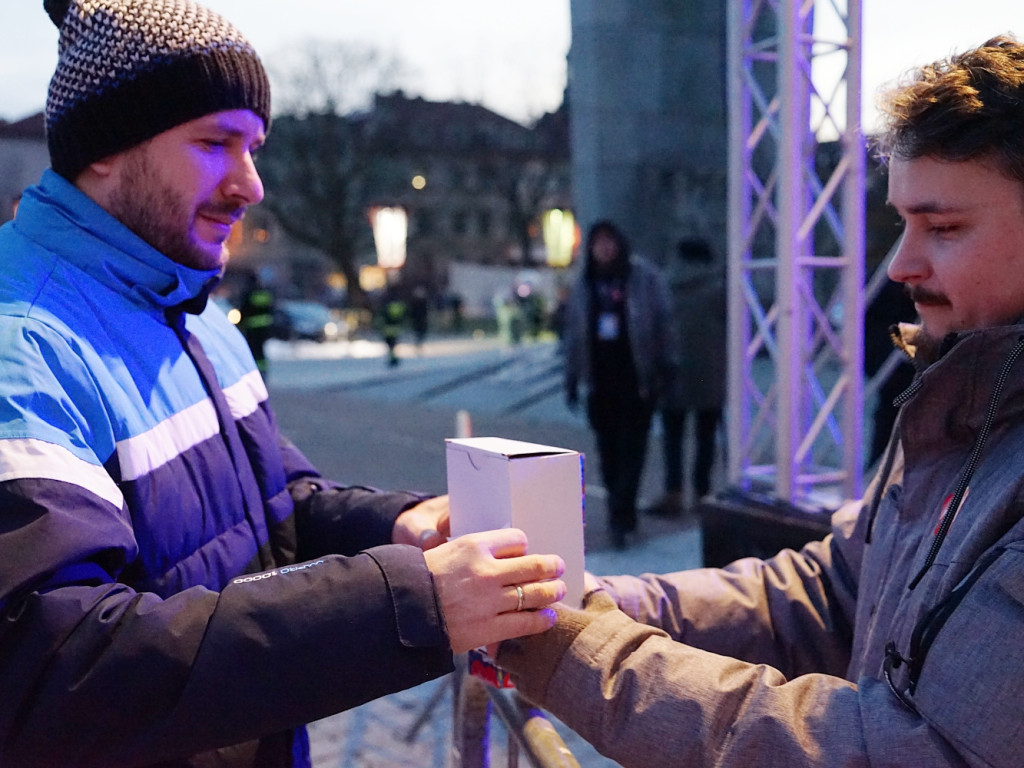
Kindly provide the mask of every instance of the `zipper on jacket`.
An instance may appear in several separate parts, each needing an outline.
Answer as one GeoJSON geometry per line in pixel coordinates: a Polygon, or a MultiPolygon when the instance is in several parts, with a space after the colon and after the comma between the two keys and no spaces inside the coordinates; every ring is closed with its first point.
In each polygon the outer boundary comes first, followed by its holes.
{"type": "Polygon", "coordinates": [[[985,419],[976,439],[975,443],[959,482],[928,553],[924,564],[907,588],[913,590],[933,564],[953,522],[982,454],[996,414],[1001,396],[1011,369],[1024,349],[1024,336],[1018,338],[1017,344],[1010,352],[999,372],[988,407],[985,419]]]}
{"type": "Polygon", "coordinates": [[[918,375],[905,390],[894,398],[893,405],[899,409],[889,441],[887,445],[881,470],[879,474],[880,481],[876,485],[875,492],[869,510],[865,534],[865,543],[870,544],[872,540],[874,524],[881,501],[882,494],[887,486],[894,462],[897,448],[899,441],[898,435],[903,413],[902,406],[913,397],[923,384],[918,375]]]}

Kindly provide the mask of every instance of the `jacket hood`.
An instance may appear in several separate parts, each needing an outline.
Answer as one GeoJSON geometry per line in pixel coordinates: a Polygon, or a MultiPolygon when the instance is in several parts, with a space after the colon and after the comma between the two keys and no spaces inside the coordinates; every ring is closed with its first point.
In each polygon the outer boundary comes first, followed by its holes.
{"type": "Polygon", "coordinates": [[[46,170],[38,185],[28,188],[22,196],[19,215],[14,222],[15,230],[89,275],[101,283],[129,296],[131,301],[147,308],[163,311],[180,305],[187,311],[201,310],[206,298],[221,276],[221,269],[197,270],[178,264],[152,247],[71,183],[52,170],[46,170]]]}
{"type": "Polygon", "coordinates": [[[617,242],[619,252],[617,261],[611,273],[624,278],[629,272],[631,268],[631,247],[624,233],[615,224],[608,220],[600,220],[589,228],[586,240],[584,268],[584,276],[590,282],[597,276],[593,261],[593,246],[596,238],[600,233],[609,235],[617,242]]]}
{"type": "MultiPolygon", "coordinates": [[[[1020,374],[1024,352],[1024,325],[1001,326],[949,334],[938,344],[925,340],[924,348],[937,359],[927,366],[921,356],[923,335],[917,325],[901,324],[894,332],[894,340],[914,361],[920,371],[913,384],[895,400],[901,409],[883,464],[869,511],[866,533],[869,543],[874,519],[898,452],[923,453],[932,445],[959,445],[968,457],[949,507],[956,510],[983,454],[990,432],[999,424],[1020,419],[1024,412],[1024,375],[1020,374]],[[908,427],[903,425],[905,411],[920,411],[920,415],[910,417],[908,427]],[[951,414],[947,419],[926,418],[928,412],[951,414]],[[998,370],[996,377],[979,377],[977,371],[998,370]]],[[[948,529],[944,526],[938,530],[934,546],[924,567],[911,584],[916,584],[932,564],[948,529]]]]}

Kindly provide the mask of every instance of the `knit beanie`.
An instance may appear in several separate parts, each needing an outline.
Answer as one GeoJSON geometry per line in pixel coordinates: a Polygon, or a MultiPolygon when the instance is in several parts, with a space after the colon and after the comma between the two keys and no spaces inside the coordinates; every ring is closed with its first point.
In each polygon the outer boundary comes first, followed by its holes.
{"type": "Polygon", "coordinates": [[[88,164],[132,147],[182,123],[222,110],[248,109],[261,117],[267,130],[270,124],[270,88],[266,73],[253,47],[227,20],[189,0],[44,0],[44,7],[59,30],[58,63],[50,83],[46,107],[46,131],[52,169],[72,181],[88,164]]]}

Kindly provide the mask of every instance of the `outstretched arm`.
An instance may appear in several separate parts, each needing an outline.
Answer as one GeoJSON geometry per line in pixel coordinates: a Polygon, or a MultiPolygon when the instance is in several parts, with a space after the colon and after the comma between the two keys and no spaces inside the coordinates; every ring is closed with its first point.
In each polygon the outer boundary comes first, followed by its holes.
{"type": "Polygon", "coordinates": [[[787,680],[778,670],[703,651],[675,641],[657,628],[637,623],[616,609],[611,599],[601,592],[589,594],[583,611],[558,606],[559,622],[548,633],[501,643],[496,662],[511,673],[520,693],[559,718],[603,753],[627,768],[668,768],[674,766],[737,768],[763,764],[825,768],[860,768],[907,765],[980,766],[986,763],[956,753],[945,737],[916,714],[904,708],[883,682],[867,678],[858,686],[834,675],[810,674],[787,680]]]}

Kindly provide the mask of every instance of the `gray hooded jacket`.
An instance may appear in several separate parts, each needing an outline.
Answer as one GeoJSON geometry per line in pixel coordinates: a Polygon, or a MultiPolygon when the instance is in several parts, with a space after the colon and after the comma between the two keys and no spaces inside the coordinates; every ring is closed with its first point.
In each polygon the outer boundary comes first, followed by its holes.
{"type": "Polygon", "coordinates": [[[831,535],[799,552],[785,551],[768,561],[744,559],[726,568],[604,580],[620,611],[598,590],[583,611],[561,610],[560,622],[548,633],[503,645],[498,658],[524,694],[546,708],[624,766],[836,766],[957,766],[1017,768],[1024,762],[1024,450],[1024,325],[960,334],[908,390],[890,459],[861,502],[847,504],[833,515],[831,535]]]}

